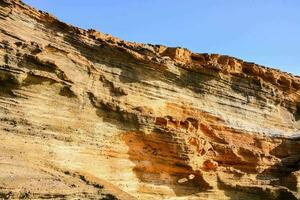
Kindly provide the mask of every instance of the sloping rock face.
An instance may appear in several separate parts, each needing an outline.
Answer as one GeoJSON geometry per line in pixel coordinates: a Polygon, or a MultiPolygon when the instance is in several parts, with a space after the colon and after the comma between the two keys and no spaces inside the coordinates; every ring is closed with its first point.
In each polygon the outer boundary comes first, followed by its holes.
{"type": "Polygon", "coordinates": [[[0,198],[13,198],[146,199],[292,199],[300,199],[300,78],[292,75],[227,56],[192,53],[186,49],[126,42],[117,38],[91,30],[86,31],[61,22],[48,14],[34,9],[18,1],[0,0],[0,190],[0,198]]]}

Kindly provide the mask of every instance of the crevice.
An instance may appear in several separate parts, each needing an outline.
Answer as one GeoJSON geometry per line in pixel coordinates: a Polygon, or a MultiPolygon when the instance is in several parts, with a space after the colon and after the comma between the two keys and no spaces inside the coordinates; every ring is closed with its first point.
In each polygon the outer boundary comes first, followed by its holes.
{"type": "Polygon", "coordinates": [[[63,96],[70,98],[76,98],[77,96],[73,90],[72,92],[71,86],[67,85],[63,86],[62,86],[59,93],[62,97],[63,96]]]}
{"type": "Polygon", "coordinates": [[[295,120],[298,121],[300,120],[300,103],[297,103],[296,108],[296,110],[294,114],[295,120]]]}

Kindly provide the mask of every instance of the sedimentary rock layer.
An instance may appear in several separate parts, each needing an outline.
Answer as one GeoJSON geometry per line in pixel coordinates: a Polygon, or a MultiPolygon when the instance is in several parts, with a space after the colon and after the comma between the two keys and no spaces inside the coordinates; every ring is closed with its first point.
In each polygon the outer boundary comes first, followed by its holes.
{"type": "Polygon", "coordinates": [[[15,198],[150,199],[299,199],[300,187],[299,183],[300,139],[300,77],[224,55],[192,53],[187,49],[129,42],[92,30],[83,30],[61,22],[49,14],[33,9],[19,1],[7,0],[0,0],[0,190],[0,198],[15,198]]]}

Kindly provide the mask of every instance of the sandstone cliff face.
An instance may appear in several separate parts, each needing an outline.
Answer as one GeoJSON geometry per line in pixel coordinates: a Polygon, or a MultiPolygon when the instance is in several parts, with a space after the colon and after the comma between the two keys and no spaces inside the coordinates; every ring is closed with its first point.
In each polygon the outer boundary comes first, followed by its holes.
{"type": "Polygon", "coordinates": [[[0,198],[14,198],[151,199],[300,199],[300,78],[292,75],[227,56],[212,54],[197,54],[182,48],[173,48],[157,45],[150,45],[127,42],[93,30],[86,31],[63,23],[48,14],[29,7],[18,1],[8,0],[0,0],[0,194],[0,198]]]}

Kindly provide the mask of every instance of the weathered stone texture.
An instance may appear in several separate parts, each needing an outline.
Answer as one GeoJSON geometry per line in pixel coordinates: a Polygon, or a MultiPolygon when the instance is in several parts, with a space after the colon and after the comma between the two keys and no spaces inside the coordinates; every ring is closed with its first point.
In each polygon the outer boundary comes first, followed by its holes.
{"type": "Polygon", "coordinates": [[[146,199],[299,199],[300,139],[300,78],[283,72],[223,55],[193,53],[186,49],[126,42],[120,39],[92,30],[83,30],[61,22],[49,14],[36,10],[18,1],[8,0],[0,0],[0,185],[0,198],[19,198],[146,199]]]}

